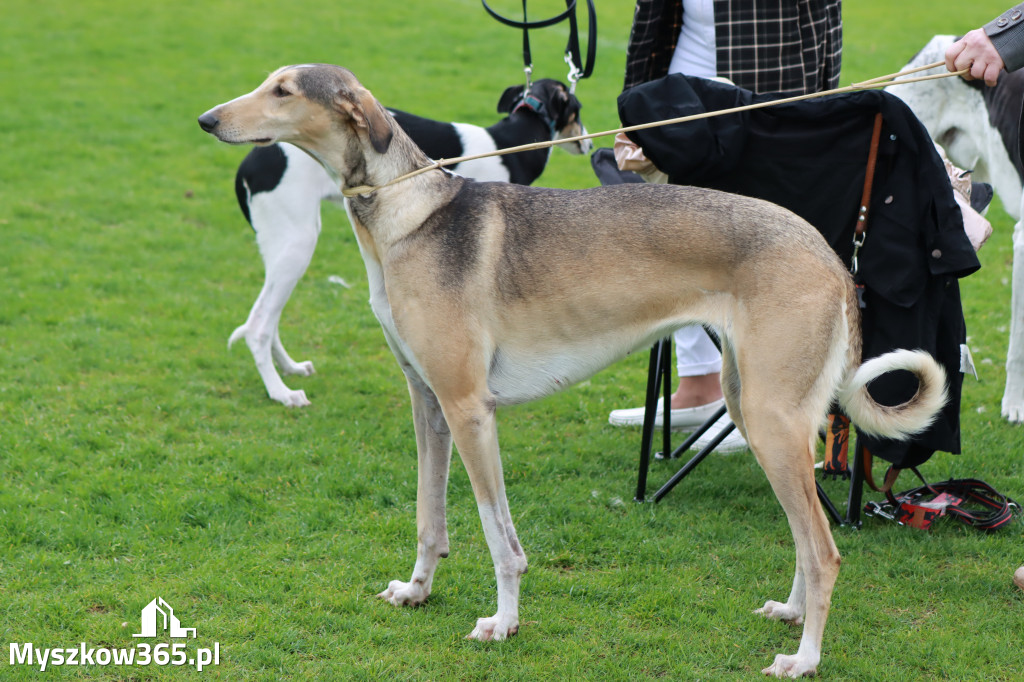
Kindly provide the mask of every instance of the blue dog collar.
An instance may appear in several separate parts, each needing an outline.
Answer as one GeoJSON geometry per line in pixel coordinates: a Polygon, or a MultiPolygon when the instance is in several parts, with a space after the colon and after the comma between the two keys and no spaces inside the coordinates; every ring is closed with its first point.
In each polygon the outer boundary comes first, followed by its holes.
{"type": "Polygon", "coordinates": [[[555,122],[548,113],[545,105],[539,98],[528,92],[523,95],[522,99],[513,109],[513,113],[523,108],[531,110],[539,116],[548,125],[553,137],[556,132],[555,122]]]}

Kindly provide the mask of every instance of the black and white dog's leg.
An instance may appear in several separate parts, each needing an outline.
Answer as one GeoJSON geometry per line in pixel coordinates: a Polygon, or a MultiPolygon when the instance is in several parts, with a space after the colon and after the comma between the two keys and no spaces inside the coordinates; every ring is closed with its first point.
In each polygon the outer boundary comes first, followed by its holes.
{"type": "Polygon", "coordinates": [[[311,362],[296,362],[289,355],[280,341],[278,326],[283,309],[296,285],[305,272],[312,258],[320,231],[320,210],[321,188],[315,183],[303,184],[292,181],[286,191],[261,192],[250,196],[249,207],[251,220],[265,268],[265,283],[245,323],[231,334],[229,346],[241,337],[245,339],[270,398],[287,406],[302,407],[310,404],[304,391],[291,389],[285,385],[274,364],[275,360],[282,373],[307,376],[315,373],[311,362]]]}
{"type": "Polygon", "coordinates": [[[1011,289],[1011,317],[1006,368],[1006,386],[1002,402],[1002,415],[1011,422],[1024,423],[1024,196],[1022,196],[1020,218],[1014,226],[1013,241],[1013,259],[1011,289]]]}

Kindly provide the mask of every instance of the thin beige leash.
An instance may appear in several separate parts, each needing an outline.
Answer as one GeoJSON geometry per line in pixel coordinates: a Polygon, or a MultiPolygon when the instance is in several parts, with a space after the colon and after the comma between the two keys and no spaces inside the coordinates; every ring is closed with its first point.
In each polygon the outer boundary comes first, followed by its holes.
{"type": "Polygon", "coordinates": [[[360,195],[365,195],[435,169],[477,159],[547,148],[557,145],[669,125],[800,101],[830,95],[878,88],[896,84],[904,84],[964,75],[970,69],[914,78],[901,78],[907,75],[943,66],[942,61],[830,90],[768,101],[755,104],[635,125],[607,131],[554,140],[521,145],[484,153],[447,159],[440,159],[429,165],[405,174],[379,186],[359,186],[342,190],[343,196],[351,198],[360,195]]]}

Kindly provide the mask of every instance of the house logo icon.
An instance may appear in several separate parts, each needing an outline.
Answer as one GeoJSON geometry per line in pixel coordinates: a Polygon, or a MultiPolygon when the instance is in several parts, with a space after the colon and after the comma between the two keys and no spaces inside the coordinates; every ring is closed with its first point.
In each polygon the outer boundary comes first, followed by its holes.
{"type": "Polygon", "coordinates": [[[157,637],[161,633],[166,632],[170,638],[186,638],[190,636],[196,638],[196,628],[182,628],[178,618],[174,615],[172,607],[162,598],[158,597],[145,606],[141,613],[142,633],[133,634],[133,637],[157,637]]]}

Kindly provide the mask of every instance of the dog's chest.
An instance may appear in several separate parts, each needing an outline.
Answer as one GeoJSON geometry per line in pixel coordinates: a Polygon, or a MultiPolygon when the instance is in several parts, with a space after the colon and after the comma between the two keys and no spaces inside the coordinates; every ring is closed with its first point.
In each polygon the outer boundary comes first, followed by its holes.
{"type": "Polygon", "coordinates": [[[391,309],[386,289],[383,268],[373,255],[369,253],[361,238],[357,226],[358,222],[352,211],[349,200],[345,198],[344,207],[354,230],[367,273],[371,308],[382,327],[390,349],[398,361],[404,372],[414,374],[425,381],[425,376],[414,355],[399,333],[391,309]]]}
{"type": "MultiPolygon", "coordinates": [[[[592,375],[641,345],[649,345],[646,339],[638,344],[636,340],[623,338],[605,339],[606,343],[581,343],[577,345],[556,345],[550,348],[511,346],[499,346],[492,351],[487,373],[487,386],[499,406],[526,403],[562,390],[592,375]]],[[[433,388],[430,378],[423,370],[422,365],[400,332],[393,316],[386,290],[383,270],[375,261],[364,257],[369,283],[371,308],[382,327],[389,346],[404,372],[414,376],[433,388]]]]}
{"type": "Polygon", "coordinates": [[[530,342],[505,342],[493,350],[488,371],[487,385],[498,405],[511,405],[525,403],[557,392],[586,379],[638,349],[649,347],[653,341],[664,336],[680,325],[674,321],[646,329],[631,329],[611,326],[603,329],[591,329],[572,339],[561,337],[541,338],[534,336],[530,342]]]}
{"type": "Polygon", "coordinates": [[[559,391],[588,377],[615,359],[594,357],[595,348],[575,349],[566,348],[551,352],[540,352],[534,351],[516,352],[500,347],[493,352],[488,374],[488,387],[498,405],[509,405],[525,403],[559,391]]]}

